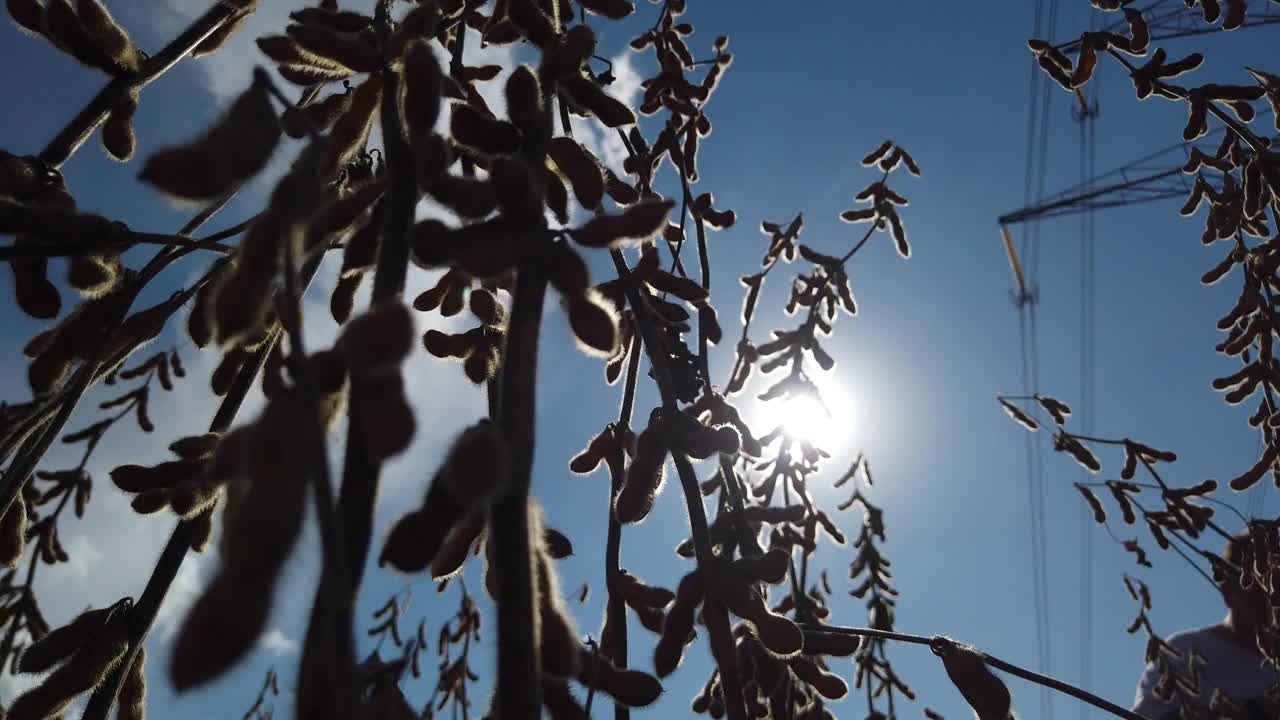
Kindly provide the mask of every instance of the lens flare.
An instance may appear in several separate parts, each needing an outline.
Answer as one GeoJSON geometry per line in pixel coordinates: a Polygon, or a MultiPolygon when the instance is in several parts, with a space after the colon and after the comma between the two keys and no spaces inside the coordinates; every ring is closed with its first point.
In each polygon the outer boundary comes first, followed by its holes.
{"type": "Polygon", "coordinates": [[[805,440],[817,447],[830,452],[835,452],[848,442],[853,431],[852,417],[846,395],[839,388],[829,385],[822,388],[822,401],[808,395],[793,395],[784,400],[776,410],[778,423],[791,438],[805,440]]]}

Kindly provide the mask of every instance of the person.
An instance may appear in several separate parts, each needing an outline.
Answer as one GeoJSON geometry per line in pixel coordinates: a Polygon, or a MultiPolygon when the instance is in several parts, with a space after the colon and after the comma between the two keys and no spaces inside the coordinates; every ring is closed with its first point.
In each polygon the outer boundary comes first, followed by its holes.
{"type": "MultiPolygon", "coordinates": [[[[1147,663],[1140,681],[1132,711],[1151,720],[1179,720],[1179,704],[1188,703],[1207,710],[1215,690],[1219,690],[1245,709],[1245,717],[1256,717],[1260,720],[1271,720],[1279,716],[1276,705],[1266,699],[1265,691],[1278,680],[1277,670],[1264,666],[1256,635],[1266,621],[1266,596],[1256,586],[1247,590],[1241,589],[1238,578],[1232,577],[1221,582],[1219,588],[1227,610],[1226,618],[1214,625],[1178,632],[1165,639],[1168,644],[1183,654],[1179,660],[1170,659],[1168,667],[1188,678],[1194,676],[1189,670],[1193,650],[1206,661],[1199,674],[1198,697],[1187,692],[1180,703],[1176,691],[1172,697],[1158,691],[1164,672],[1157,663],[1147,663]]],[[[1248,532],[1234,535],[1227,543],[1224,559],[1233,566],[1240,567],[1243,557],[1243,548],[1250,542],[1248,532]]]]}

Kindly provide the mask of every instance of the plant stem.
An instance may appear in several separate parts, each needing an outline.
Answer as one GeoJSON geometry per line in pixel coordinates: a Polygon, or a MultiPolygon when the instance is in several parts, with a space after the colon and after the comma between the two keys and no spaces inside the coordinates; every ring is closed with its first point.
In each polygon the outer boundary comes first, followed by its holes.
{"type": "MultiPolygon", "coordinates": [[[[1037,684],[1062,692],[1126,720],[1149,720],[1144,717],[1079,688],[1051,677],[1034,672],[982,652],[978,651],[979,656],[987,665],[1037,684]]],[[[952,644],[955,642],[942,636],[931,637],[856,627],[848,627],[802,624],[802,629],[807,633],[824,633],[859,636],[937,647],[941,644],[952,644]]]]}
{"type": "Polygon", "coordinates": [[[1068,432],[1063,429],[1063,433],[1077,440],[1098,444],[1113,445],[1125,445],[1131,442],[1129,439],[1111,439],[1095,437],[1068,432]]]}
{"type": "Polygon", "coordinates": [[[497,547],[495,569],[502,580],[498,608],[498,628],[501,651],[498,660],[498,684],[494,709],[497,716],[504,718],[539,717],[541,712],[540,663],[534,635],[535,612],[528,516],[528,500],[535,446],[536,368],[541,318],[547,283],[545,269],[528,263],[518,273],[504,357],[498,421],[508,447],[511,471],[506,487],[492,507],[489,531],[497,547]]]}
{"type": "MultiPolygon", "coordinates": [[[[95,253],[115,249],[88,242],[75,242],[58,244],[20,245],[0,247],[0,261],[9,261],[26,258],[50,258],[74,256],[79,255],[87,251],[95,253]]],[[[168,235],[144,233],[132,233],[119,247],[120,251],[128,248],[128,244],[144,244],[174,247],[187,247],[192,249],[209,250],[225,254],[232,253],[235,249],[220,243],[168,235]]]]}
{"type": "Polygon", "coordinates": [[[235,236],[243,232],[256,221],[262,217],[263,213],[259,213],[251,217],[226,229],[219,231],[200,239],[199,243],[207,243],[218,242],[235,236]]]}
{"type": "MultiPolygon", "coordinates": [[[[330,586],[338,589],[337,593],[321,593],[327,598],[341,599],[331,619],[336,653],[334,659],[339,677],[350,677],[354,674],[353,595],[345,591],[348,586],[343,527],[337,522],[327,448],[325,429],[317,412],[310,412],[309,416],[313,451],[317,457],[312,479],[317,518],[321,536],[324,564],[321,587],[330,586]]],[[[285,285],[281,305],[287,311],[281,314],[289,338],[291,374],[310,410],[316,407],[319,397],[306,366],[306,350],[302,324],[301,299],[293,243],[286,241],[284,275],[285,285]]],[[[351,710],[355,709],[355,697],[349,699],[351,710]]]]}
{"type": "MultiPolygon", "coordinates": [[[[386,57],[381,72],[383,83],[381,107],[381,124],[388,177],[381,238],[370,306],[375,307],[398,298],[403,291],[409,258],[408,232],[417,198],[411,154],[404,137],[399,106],[400,77],[392,65],[393,58],[386,57]]],[[[358,588],[362,580],[372,533],[374,506],[378,489],[381,464],[368,457],[356,431],[362,424],[360,414],[368,410],[353,402],[348,409],[348,432],[338,506],[346,537],[348,578],[352,591],[358,588]]],[[[391,31],[390,0],[378,0],[375,21],[384,52],[389,52],[391,31]]]]}
{"type": "MultiPolygon", "coordinates": [[[[708,297],[707,301],[698,305],[699,324],[699,361],[703,376],[704,393],[711,391],[711,380],[709,368],[709,340],[706,330],[708,326],[704,315],[714,312],[710,305],[711,276],[705,226],[701,214],[692,198],[684,166],[688,162],[688,158],[684,158],[679,172],[683,193],[682,211],[687,208],[693,219],[697,240],[701,278],[701,285],[708,297]]],[[[698,132],[691,125],[686,132],[698,132]]],[[[682,213],[682,226],[684,218],[682,213]]]]}
{"type": "MultiPolygon", "coordinates": [[[[624,437],[629,431],[639,373],[639,365],[642,352],[642,340],[638,334],[633,337],[629,352],[627,373],[624,382],[624,392],[618,421],[615,427],[615,434],[618,440],[618,449],[607,461],[610,467],[611,484],[606,551],[606,587],[608,595],[606,610],[606,623],[612,631],[609,660],[618,668],[628,668],[628,639],[626,606],[622,595],[620,554],[621,534],[621,525],[613,511],[613,502],[623,487],[625,462],[624,437]]],[[[630,720],[630,707],[615,701],[615,720],[630,720]]]]}
{"type": "Polygon", "coordinates": [[[877,228],[876,223],[873,222],[862,238],[843,256],[839,259],[842,266],[857,252],[861,249],[874,233],[877,228]]]}
{"type": "Polygon", "coordinates": [[[39,154],[40,159],[56,168],[65,163],[107,118],[114,107],[130,93],[139,91],[161,76],[210,35],[243,11],[228,2],[218,2],[158,53],[147,58],[135,75],[113,78],[98,93],[55,137],[39,154]]]}
{"type": "MultiPolygon", "coordinates": [[[[709,585],[704,605],[703,614],[710,638],[712,652],[720,671],[727,717],[731,720],[745,720],[746,714],[741,682],[738,672],[734,642],[730,631],[728,614],[723,603],[709,585]]],[[[664,412],[679,412],[671,376],[661,339],[657,334],[649,315],[650,309],[645,298],[646,292],[633,283],[625,259],[620,250],[612,249],[611,254],[618,275],[621,280],[647,352],[662,400],[664,412]]],[[[707,520],[697,477],[688,457],[672,450],[671,455],[679,476],[688,511],[697,562],[705,577],[711,577],[713,565],[716,561],[711,545],[707,520]]]]}
{"type": "MultiPolygon", "coordinates": [[[[541,718],[542,705],[540,649],[536,641],[536,590],[533,577],[532,541],[529,536],[529,497],[536,444],[537,364],[542,315],[548,282],[548,251],[556,240],[547,234],[546,218],[541,210],[521,220],[527,222],[527,254],[515,271],[512,307],[500,372],[497,424],[507,444],[510,472],[505,487],[496,495],[490,508],[489,533],[496,546],[494,570],[502,581],[497,603],[499,644],[498,671],[492,714],[505,720],[541,718]]],[[[557,96],[556,78],[541,71],[537,74],[541,91],[540,106],[528,121],[520,154],[532,172],[530,192],[538,209],[545,206],[545,179],[539,169],[545,167],[547,146],[553,132],[552,106],[557,96]]],[[[559,32],[559,20],[553,17],[553,24],[559,32]]]]}
{"type": "MultiPolygon", "coordinates": [[[[374,280],[371,303],[375,306],[401,295],[404,289],[409,257],[408,229],[412,221],[417,194],[412,153],[406,140],[399,106],[401,81],[399,73],[393,66],[394,58],[387,56],[380,74],[383,82],[380,119],[386,162],[387,184],[381,240],[374,280]]],[[[384,52],[390,53],[392,45],[392,22],[390,15],[391,0],[379,0],[375,22],[384,52]]]]}

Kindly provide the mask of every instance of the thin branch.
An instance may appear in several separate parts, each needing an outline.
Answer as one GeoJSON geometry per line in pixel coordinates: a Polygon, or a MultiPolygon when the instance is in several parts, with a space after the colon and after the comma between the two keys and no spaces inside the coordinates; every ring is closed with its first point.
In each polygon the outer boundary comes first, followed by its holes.
{"type": "Polygon", "coordinates": [[[1113,439],[1101,438],[1073,433],[1069,432],[1064,429],[1062,433],[1076,440],[1083,441],[1091,443],[1118,446],[1122,446],[1134,441],[1127,438],[1123,439],[1113,439]]]}
{"type": "Polygon", "coordinates": [[[139,71],[134,75],[117,77],[109,82],[40,153],[40,159],[56,168],[66,162],[92,135],[95,130],[105,122],[113,108],[131,93],[136,93],[160,77],[208,37],[243,11],[230,2],[220,2],[215,4],[174,40],[160,51],[146,59],[139,71]]]}
{"type": "MultiPolygon", "coordinates": [[[[682,191],[682,211],[681,224],[685,221],[683,212],[686,208],[693,219],[697,240],[701,278],[701,286],[710,298],[711,276],[705,226],[701,214],[692,198],[684,166],[690,161],[687,157],[683,157],[681,167],[677,169],[681,181],[682,191]]],[[[699,323],[699,362],[703,377],[704,391],[711,391],[711,380],[709,366],[709,340],[706,330],[708,326],[704,314],[713,313],[709,301],[698,305],[699,323]]],[[[696,128],[689,126],[686,132],[697,132],[696,128]]]]}
{"type": "Polygon", "coordinates": [[[840,263],[842,267],[849,259],[861,249],[874,233],[877,228],[877,223],[873,222],[864,235],[845,255],[840,258],[840,263]]]}
{"type": "MultiPolygon", "coordinates": [[[[41,433],[35,433],[42,425],[36,424],[0,480],[0,508],[7,509],[62,430],[89,386],[101,377],[99,370],[103,361],[112,359],[105,357],[108,340],[124,320],[133,303],[149,281],[174,260],[191,251],[186,248],[163,247],[144,267],[130,287],[121,291],[129,293],[128,298],[105,324],[103,339],[91,352],[73,378],[61,393],[60,403],[41,433]]],[[[206,207],[179,230],[179,235],[190,235],[224,206],[235,195],[233,191],[206,207]]]]}
{"type": "MultiPolygon", "coordinates": [[[[1077,687],[1048,676],[1037,673],[979,651],[978,654],[987,665],[1037,684],[1062,692],[1126,720],[1149,720],[1144,717],[1077,687]]],[[[939,635],[930,637],[865,628],[802,624],[801,627],[808,633],[823,633],[858,636],[936,647],[943,644],[954,644],[952,640],[939,635]]]]}
{"type": "Polygon", "coordinates": [[[126,249],[132,244],[141,244],[188,248],[195,250],[209,250],[225,254],[233,252],[234,248],[215,242],[198,241],[179,236],[145,233],[131,233],[125,236],[127,240],[108,246],[92,242],[81,242],[28,245],[13,245],[0,248],[0,261],[9,261],[28,258],[51,258],[75,256],[89,252],[94,254],[126,249]]]}
{"type": "MultiPolygon", "coordinates": [[[[628,641],[626,605],[622,594],[620,554],[621,536],[621,526],[613,510],[613,504],[624,483],[625,452],[624,447],[624,437],[630,429],[642,352],[642,339],[637,333],[633,338],[629,351],[627,372],[624,381],[624,393],[615,432],[618,442],[617,450],[607,461],[610,467],[611,485],[606,546],[606,587],[608,597],[606,607],[606,623],[612,631],[609,660],[618,668],[628,668],[628,641]]],[[[615,702],[615,720],[630,720],[630,708],[623,703],[615,702]]]]}
{"type": "Polygon", "coordinates": [[[246,230],[265,213],[259,213],[235,225],[200,239],[199,243],[215,243],[235,236],[240,234],[246,230]]]}

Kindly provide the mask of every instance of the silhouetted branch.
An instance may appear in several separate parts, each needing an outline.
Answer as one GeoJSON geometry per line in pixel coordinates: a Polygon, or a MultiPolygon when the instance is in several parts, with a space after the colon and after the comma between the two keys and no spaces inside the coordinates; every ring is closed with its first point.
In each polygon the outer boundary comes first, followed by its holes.
{"type": "Polygon", "coordinates": [[[209,36],[243,11],[235,3],[217,2],[165,48],[146,59],[137,74],[118,77],[109,82],[40,153],[39,158],[57,169],[66,162],[107,118],[114,107],[131,93],[139,91],[160,77],[209,36]]]}
{"type": "MultiPolygon", "coordinates": [[[[620,560],[621,524],[613,510],[613,505],[625,479],[625,437],[630,428],[642,352],[642,338],[638,334],[633,336],[624,384],[624,391],[618,420],[614,432],[619,441],[615,452],[607,460],[611,477],[610,502],[606,509],[608,517],[605,563],[607,598],[606,611],[606,625],[612,630],[609,661],[619,668],[628,668],[627,608],[622,593],[621,580],[622,576],[620,560]]],[[[615,702],[615,720],[630,720],[630,708],[623,703],[615,702]]]]}
{"type": "MultiPolygon", "coordinates": [[[[127,302],[122,303],[107,323],[103,341],[98,344],[60,395],[60,404],[46,425],[36,424],[0,480],[0,508],[7,509],[62,430],[89,386],[99,378],[100,363],[111,358],[105,357],[107,342],[123,321],[136,298],[149,281],[172,262],[190,252],[189,248],[163,247],[144,267],[125,292],[129,293],[127,302]]],[[[234,193],[230,193],[200,212],[179,231],[178,235],[189,236],[229,202],[234,193]]]]}
{"type": "Polygon", "coordinates": [[[0,247],[0,261],[28,258],[46,258],[65,257],[79,255],[87,251],[98,252],[115,249],[125,249],[131,244],[142,244],[186,248],[193,250],[209,250],[224,254],[234,253],[234,248],[215,241],[195,240],[186,237],[146,233],[129,233],[126,240],[117,246],[106,246],[92,241],[69,243],[28,245],[0,247]]]}
{"type": "MultiPolygon", "coordinates": [[[[979,656],[987,665],[1037,684],[1062,692],[1126,720],[1149,720],[1144,717],[1077,687],[1051,677],[1037,673],[979,651],[979,656]]],[[[923,645],[934,647],[941,643],[953,643],[949,639],[942,636],[934,636],[930,637],[864,628],[801,624],[806,633],[825,633],[866,637],[923,645]]]]}
{"type": "MultiPolygon", "coordinates": [[[[745,720],[746,712],[737,665],[735,648],[730,631],[727,609],[709,584],[703,610],[704,619],[709,633],[712,652],[720,672],[727,717],[731,720],[745,720]]],[[[621,251],[613,248],[611,255],[618,275],[621,280],[643,341],[662,400],[664,412],[679,412],[670,371],[662,347],[662,340],[655,331],[645,297],[647,291],[636,287],[621,251]]],[[[697,477],[687,456],[673,449],[671,455],[679,476],[689,515],[695,554],[699,568],[709,576],[715,559],[711,545],[707,520],[697,477]]]]}

